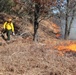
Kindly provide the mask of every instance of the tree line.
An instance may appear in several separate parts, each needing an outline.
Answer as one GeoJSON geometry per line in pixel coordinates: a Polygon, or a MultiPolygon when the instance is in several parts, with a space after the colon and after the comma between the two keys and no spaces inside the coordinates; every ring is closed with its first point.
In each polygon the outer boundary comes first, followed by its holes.
{"type": "Polygon", "coordinates": [[[0,0],[0,12],[8,12],[6,13],[12,14],[12,13],[16,15],[21,17],[25,15],[26,17],[26,15],[30,16],[31,19],[34,26],[34,35],[33,40],[37,40],[36,34],[37,36],[37,29],[38,31],[40,21],[46,18],[54,17],[56,16],[59,20],[61,25],[62,25],[62,21],[60,20],[65,20],[65,28],[64,39],[68,39],[68,37],[70,34],[72,24],[76,13],[76,0],[0,0]],[[56,15],[53,11],[57,12],[57,11],[58,9],[58,13],[56,15]]]}

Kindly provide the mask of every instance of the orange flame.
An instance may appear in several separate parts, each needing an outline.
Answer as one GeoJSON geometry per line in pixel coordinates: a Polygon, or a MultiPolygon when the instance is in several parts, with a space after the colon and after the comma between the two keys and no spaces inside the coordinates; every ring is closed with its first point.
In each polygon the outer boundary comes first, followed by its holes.
{"type": "Polygon", "coordinates": [[[71,51],[76,52],[76,44],[70,44],[66,46],[62,45],[64,46],[58,46],[57,49],[61,51],[71,51]]]}
{"type": "Polygon", "coordinates": [[[59,26],[58,26],[52,22],[51,23],[54,28],[59,28],[59,26]]]}
{"type": "Polygon", "coordinates": [[[61,34],[56,34],[56,36],[57,38],[61,36],[61,34]]]}

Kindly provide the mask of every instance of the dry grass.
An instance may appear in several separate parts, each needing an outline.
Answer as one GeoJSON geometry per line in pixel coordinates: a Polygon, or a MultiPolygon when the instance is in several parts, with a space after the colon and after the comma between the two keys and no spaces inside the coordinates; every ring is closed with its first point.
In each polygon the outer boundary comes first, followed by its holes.
{"type": "Polygon", "coordinates": [[[54,46],[58,43],[59,45],[59,42],[63,42],[55,39],[54,39],[46,40],[46,38],[44,42],[36,42],[38,43],[22,38],[17,37],[19,38],[15,41],[9,44],[8,45],[5,41],[5,45],[4,42],[1,47],[0,45],[0,75],[71,75],[76,72],[76,56],[72,55],[74,54],[66,53],[62,56],[60,54],[58,50],[54,50],[53,47],[54,46]],[[23,40],[26,40],[24,43],[23,40]],[[53,40],[53,42],[51,41],[53,40]]]}
{"type": "MultiPolygon", "coordinates": [[[[57,49],[56,51],[54,47],[61,44],[61,43],[70,42],[68,41],[67,41],[56,39],[52,33],[49,35],[47,34],[48,30],[51,30],[46,28],[48,27],[45,27],[46,30],[40,29],[38,30],[39,34],[39,41],[37,42],[32,41],[32,36],[30,35],[23,38],[21,36],[15,37],[15,40],[9,43],[5,43],[7,42],[5,41],[0,37],[0,42],[2,42],[2,46],[0,46],[0,75],[75,75],[76,73],[76,53],[73,54],[72,52],[70,53],[66,53],[62,56],[57,49]]],[[[31,35],[33,33],[33,29],[32,28],[27,26],[29,28],[28,31],[31,35]]]]}

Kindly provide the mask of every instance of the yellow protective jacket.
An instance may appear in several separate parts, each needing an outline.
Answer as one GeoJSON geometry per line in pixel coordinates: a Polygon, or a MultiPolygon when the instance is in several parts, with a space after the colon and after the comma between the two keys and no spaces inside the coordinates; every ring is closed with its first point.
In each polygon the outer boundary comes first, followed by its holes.
{"type": "Polygon", "coordinates": [[[12,30],[13,33],[14,31],[14,27],[13,23],[11,23],[5,22],[3,26],[3,28],[8,30],[12,30]]]}

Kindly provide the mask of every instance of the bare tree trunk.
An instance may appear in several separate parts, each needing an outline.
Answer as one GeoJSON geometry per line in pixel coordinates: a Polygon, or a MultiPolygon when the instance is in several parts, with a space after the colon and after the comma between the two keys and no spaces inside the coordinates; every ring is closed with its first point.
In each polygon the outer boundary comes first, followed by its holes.
{"type": "Polygon", "coordinates": [[[66,20],[65,25],[65,30],[64,39],[67,39],[68,37],[68,10],[69,0],[67,0],[66,12],[66,15],[65,22],[66,20]]]}
{"type": "Polygon", "coordinates": [[[69,36],[71,29],[72,24],[74,19],[75,10],[73,10],[73,14],[71,19],[68,31],[68,36],[69,36]]]}
{"type": "Polygon", "coordinates": [[[39,17],[40,5],[41,4],[37,3],[35,5],[34,18],[34,35],[33,40],[35,41],[39,40],[37,38],[37,31],[39,27],[39,22],[38,21],[39,17]]]}
{"type": "Polygon", "coordinates": [[[67,39],[68,35],[68,14],[66,12],[66,17],[65,28],[65,34],[64,39],[67,39]]]}

